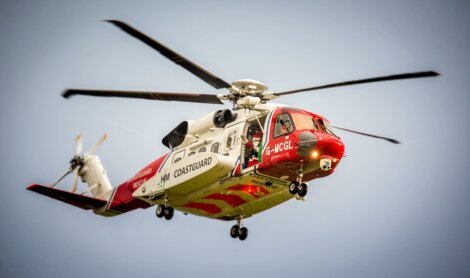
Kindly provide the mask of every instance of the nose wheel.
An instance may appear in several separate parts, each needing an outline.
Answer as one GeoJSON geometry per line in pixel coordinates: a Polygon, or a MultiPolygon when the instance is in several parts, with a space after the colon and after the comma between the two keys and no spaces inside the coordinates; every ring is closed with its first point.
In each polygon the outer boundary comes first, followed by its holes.
{"type": "Polygon", "coordinates": [[[308,184],[302,182],[303,174],[303,164],[301,164],[301,166],[299,168],[298,176],[296,181],[292,182],[289,186],[289,191],[292,195],[296,195],[296,194],[300,197],[304,197],[307,195],[308,189],[308,184]]]}
{"type": "Polygon", "coordinates": [[[307,183],[300,183],[296,181],[293,181],[289,186],[289,191],[292,195],[296,195],[296,194],[300,197],[304,197],[306,196],[308,191],[308,187],[307,183]]]}
{"type": "Polygon", "coordinates": [[[245,227],[240,226],[242,225],[241,220],[238,220],[236,225],[232,226],[230,230],[230,236],[233,238],[238,238],[242,241],[244,241],[248,236],[248,229],[245,227]]]}

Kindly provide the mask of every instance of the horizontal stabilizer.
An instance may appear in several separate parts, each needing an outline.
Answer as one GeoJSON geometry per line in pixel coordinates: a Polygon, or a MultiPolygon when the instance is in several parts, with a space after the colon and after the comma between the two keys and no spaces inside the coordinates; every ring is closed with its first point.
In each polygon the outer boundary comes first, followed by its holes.
{"type": "Polygon", "coordinates": [[[88,196],[77,194],[62,190],[53,188],[48,186],[44,186],[36,184],[33,184],[27,188],[27,189],[35,192],[49,197],[72,205],[86,210],[97,209],[102,207],[107,204],[107,201],[100,199],[93,198],[88,196]]]}

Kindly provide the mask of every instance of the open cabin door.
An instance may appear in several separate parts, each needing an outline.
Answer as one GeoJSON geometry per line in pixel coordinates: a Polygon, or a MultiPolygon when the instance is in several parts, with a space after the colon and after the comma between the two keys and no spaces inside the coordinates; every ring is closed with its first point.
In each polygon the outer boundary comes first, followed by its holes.
{"type": "Polygon", "coordinates": [[[249,118],[245,123],[243,133],[240,137],[241,141],[241,149],[240,160],[242,172],[243,170],[250,169],[256,165],[261,161],[262,143],[265,135],[264,128],[266,119],[266,115],[261,114],[256,117],[249,118]]]}

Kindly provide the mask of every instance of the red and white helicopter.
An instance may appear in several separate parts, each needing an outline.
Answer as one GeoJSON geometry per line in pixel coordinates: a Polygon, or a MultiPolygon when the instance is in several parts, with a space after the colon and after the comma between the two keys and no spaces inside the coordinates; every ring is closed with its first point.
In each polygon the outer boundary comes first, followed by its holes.
{"type": "Polygon", "coordinates": [[[343,142],[331,130],[335,128],[371,137],[383,139],[393,143],[400,143],[393,139],[332,126],[324,117],[304,110],[268,102],[284,95],[342,86],[373,82],[435,76],[440,75],[433,71],[399,74],[337,83],[282,92],[269,91],[265,85],[257,81],[246,79],[228,83],[160,43],[123,22],[109,19],[109,22],[147,45],[217,89],[227,89],[228,93],[216,95],[208,94],[69,89],[63,93],[63,97],[68,98],[74,95],[109,97],[140,98],[153,100],[221,104],[228,100],[234,108],[214,111],[195,121],[184,121],[178,125],[163,138],[162,143],[171,150],[145,167],[132,177],[115,188],[111,186],[105,170],[95,152],[99,145],[106,140],[107,134],[86,153],[82,154],[82,136],[76,138],[76,151],[67,172],[51,185],[45,186],[34,184],[27,189],[104,216],[114,216],[139,208],[146,208],[156,205],[156,217],[171,219],[175,209],[184,213],[222,220],[236,220],[237,224],[230,229],[230,236],[244,240],[248,237],[248,229],[243,226],[243,220],[293,198],[304,199],[308,189],[306,182],[332,174],[343,157],[345,147],[343,142]],[[69,173],[74,173],[75,177],[71,192],[54,188],[69,173]],[[89,186],[85,192],[77,193],[78,177],[89,186]]]}

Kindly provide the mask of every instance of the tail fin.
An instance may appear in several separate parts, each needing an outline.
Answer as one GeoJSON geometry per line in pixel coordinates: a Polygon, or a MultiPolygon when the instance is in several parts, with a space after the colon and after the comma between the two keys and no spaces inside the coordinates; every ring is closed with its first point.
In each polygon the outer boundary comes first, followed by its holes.
{"type": "MultiPolygon", "coordinates": [[[[31,185],[27,189],[32,191],[49,197],[86,210],[92,210],[96,214],[104,216],[114,216],[139,208],[146,208],[152,205],[148,203],[133,197],[132,193],[137,188],[133,188],[134,184],[143,182],[156,172],[154,168],[158,166],[150,164],[151,169],[146,168],[142,171],[149,174],[139,176],[123,183],[114,190],[111,185],[107,176],[106,171],[102,165],[98,155],[85,154],[80,163],[80,165],[76,174],[83,182],[87,183],[88,187],[83,193],[79,194],[54,188],[55,184],[51,186],[46,186],[35,184],[31,185]],[[83,195],[89,191],[92,196],[83,195]]],[[[161,159],[153,163],[161,163],[161,159]]]]}
{"type": "Polygon", "coordinates": [[[102,199],[94,198],[84,195],[74,193],[67,191],[62,190],[53,188],[48,186],[44,186],[36,184],[33,184],[26,189],[49,197],[72,205],[83,209],[88,210],[93,209],[93,210],[101,208],[107,204],[107,201],[102,199]]]}
{"type": "Polygon", "coordinates": [[[96,214],[104,216],[113,216],[133,210],[137,208],[148,208],[151,204],[133,197],[132,193],[136,190],[135,184],[140,185],[155,174],[156,170],[166,156],[161,157],[135,176],[114,189],[111,185],[106,172],[96,152],[97,148],[109,137],[106,133],[87,153],[82,154],[83,144],[83,140],[81,135],[76,137],[75,156],[71,159],[69,169],[57,180],[53,183],[47,186],[36,184],[31,185],[26,189],[86,210],[92,210],[96,214]],[[71,192],[55,188],[55,186],[71,173],[74,175],[74,179],[71,192]],[[89,187],[80,194],[76,194],[79,177],[89,187]],[[89,191],[92,196],[83,195],[89,191]]]}
{"type": "Polygon", "coordinates": [[[111,216],[116,214],[114,213],[107,213],[107,205],[113,192],[113,188],[110,183],[105,170],[98,156],[91,154],[86,154],[83,156],[77,155],[72,159],[71,166],[68,172],[64,175],[56,182],[49,186],[45,186],[37,184],[33,184],[26,189],[49,197],[72,205],[87,210],[93,210],[94,213],[106,216],[111,216]],[[68,174],[73,173],[76,175],[72,192],[54,188],[54,186],[68,174]],[[76,185],[77,178],[81,178],[83,182],[87,183],[88,187],[82,194],[76,194],[75,192],[77,188],[76,185]],[[91,192],[92,197],[83,194],[91,192]]]}

